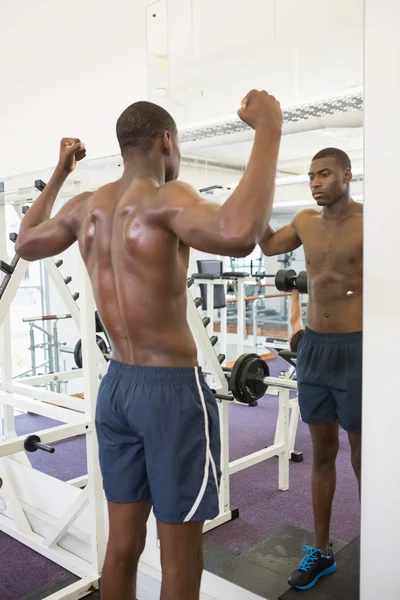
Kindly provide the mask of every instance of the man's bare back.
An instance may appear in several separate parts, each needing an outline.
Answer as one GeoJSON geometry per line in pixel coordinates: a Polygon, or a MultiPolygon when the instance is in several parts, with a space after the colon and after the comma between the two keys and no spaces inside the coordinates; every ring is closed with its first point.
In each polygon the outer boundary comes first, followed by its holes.
{"type": "Polygon", "coordinates": [[[308,302],[307,321],[310,328],[321,333],[327,333],[360,331],[362,327],[363,228],[363,205],[354,202],[353,214],[340,221],[327,221],[321,211],[313,210],[304,210],[297,215],[293,222],[304,249],[308,279],[308,302]]]}
{"type": "Polygon", "coordinates": [[[55,199],[68,175],[85,155],[84,145],[76,138],[62,139],[59,164],[47,185],[23,219],[16,244],[17,255],[29,261],[60,254],[77,240],[91,280],[99,315],[111,339],[114,354],[99,388],[95,420],[104,490],[108,502],[110,531],[101,585],[102,600],[128,600],[134,597],[137,565],[145,544],[146,524],[151,508],[158,522],[163,574],[161,597],[177,600],[199,600],[202,569],[202,534],[204,521],[214,519],[219,513],[220,443],[219,415],[216,399],[197,364],[196,347],[186,319],[186,287],[189,247],[219,255],[244,256],[250,253],[261,239],[271,215],[283,114],[277,101],[266,93],[252,90],[242,102],[239,117],[256,130],[253,152],[242,180],[223,206],[205,201],[193,188],[178,181],[180,154],[177,127],[171,116],[163,108],[148,102],[137,102],[125,109],[117,121],[117,135],[124,162],[124,172],[120,180],[105,186],[94,193],[84,193],[68,201],[54,217],[50,218],[55,199]]]}
{"type": "Polygon", "coordinates": [[[91,280],[97,308],[101,319],[111,339],[114,360],[128,364],[189,367],[197,364],[196,346],[186,319],[186,282],[190,248],[182,243],[172,231],[160,226],[157,217],[165,208],[161,189],[151,178],[139,178],[127,185],[121,180],[102,187],[77,207],[76,234],[84,261],[91,280]]]}

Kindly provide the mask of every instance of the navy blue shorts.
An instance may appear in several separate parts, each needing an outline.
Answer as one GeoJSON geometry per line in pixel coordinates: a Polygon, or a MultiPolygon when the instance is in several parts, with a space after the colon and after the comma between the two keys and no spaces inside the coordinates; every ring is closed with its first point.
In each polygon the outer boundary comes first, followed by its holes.
{"type": "Polygon", "coordinates": [[[330,334],[321,334],[306,328],[305,333],[299,344],[296,365],[300,411],[302,419],[305,423],[313,425],[337,421],[343,429],[350,433],[361,434],[362,394],[362,332],[330,334]]]}
{"type": "Polygon", "coordinates": [[[220,433],[217,403],[199,368],[139,367],[111,361],[107,373],[100,386],[96,412],[96,427],[99,445],[99,454],[105,492],[107,500],[116,503],[131,503],[146,500],[152,500],[155,517],[162,522],[169,524],[213,519],[219,512],[218,492],[220,479],[220,433]]]}

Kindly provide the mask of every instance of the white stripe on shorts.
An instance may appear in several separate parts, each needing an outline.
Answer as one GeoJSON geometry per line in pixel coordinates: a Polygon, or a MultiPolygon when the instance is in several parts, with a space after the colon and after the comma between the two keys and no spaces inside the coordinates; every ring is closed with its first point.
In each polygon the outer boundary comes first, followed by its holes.
{"type": "Polygon", "coordinates": [[[203,481],[197,498],[192,508],[184,520],[184,522],[188,522],[191,520],[198,509],[206,491],[209,475],[209,468],[211,463],[217,490],[218,490],[217,473],[214,459],[211,452],[210,445],[209,425],[207,408],[199,377],[198,367],[195,367],[195,376],[199,394],[204,413],[206,448],[206,457],[203,481]]]}

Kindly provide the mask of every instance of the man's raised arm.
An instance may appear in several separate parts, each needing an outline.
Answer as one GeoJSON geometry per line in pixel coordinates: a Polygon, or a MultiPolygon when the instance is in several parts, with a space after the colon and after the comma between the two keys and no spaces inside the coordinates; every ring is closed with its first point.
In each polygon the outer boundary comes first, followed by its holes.
{"type": "Polygon", "coordinates": [[[60,155],[58,164],[52,176],[43,191],[30,208],[22,220],[15,247],[15,251],[21,258],[32,261],[59,254],[70,246],[76,241],[76,235],[71,225],[76,207],[91,194],[83,193],[70,200],[53,218],[49,218],[56,199],[69,174],[74,170],[76,163],[84,158],[86,154],[84,145],[77,138],[62,138],[60,146],[60,155]]]}
{"type": "Polygon", "coordinates": [[[167,225],[186,244],[199,250],[222,255],[245,256],[252,251],[263,236],[272,213],[278,155],[282,130],[282,112],[278,101],[266,92],[252,90],[242,102],[242,107],[238,112],[241,119],[255,129],[255,138],[252,153],[243,177],[235,190],[222,206],[203,200],[195,190],[185,184],[178,182],[167,183],[161,190],[165,200],[167,225]]]}

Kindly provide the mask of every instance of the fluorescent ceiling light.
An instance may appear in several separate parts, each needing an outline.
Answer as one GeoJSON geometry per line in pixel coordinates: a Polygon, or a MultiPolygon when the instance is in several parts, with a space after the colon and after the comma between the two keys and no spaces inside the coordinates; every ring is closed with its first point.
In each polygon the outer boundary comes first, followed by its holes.
{"type": "MultiPolygon", "coordinates": [[[[290,107],[283,109],[284,117],[284,124],[296,122],[325,116],[354,111],[361,111],[363,108],[363,93],[360,91],[311,103],[290,107]]],[[[230,116],[210,121],[206,121],[187,127],[181,128],[179,132],[182,143],[219,136],[238,133],[250,130],[250,127],[236,116],[230,116]]]]}

